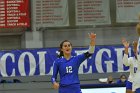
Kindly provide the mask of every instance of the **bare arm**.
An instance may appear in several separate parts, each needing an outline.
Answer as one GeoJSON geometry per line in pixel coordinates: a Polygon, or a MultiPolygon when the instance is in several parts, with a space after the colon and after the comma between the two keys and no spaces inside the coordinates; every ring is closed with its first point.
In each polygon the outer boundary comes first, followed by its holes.
{"type": "Polygon", "coordinates": [[[123,64],[127,66],[130,66],[130,63],[128,59],[128,54],[129,42],[125,40],[127,39],[123,38],[122,40],[122,44],[123,44],[125,49],[124,52],[123,60],[123,64]]]}
{"type": "Polygon", "coordinates": [[[122,44],[123,44],[125,49],[124,52],[127,56],[128,54],[129,42],[125,40],[127,39],[123,38],[122,39],[122,44]]]}
{"type": "Polygon", "coordinates": [[[95,46],[96,41],[95,43],[96,35],[95,33],[89,33],[90,43],[89,49],[88,52],[92,54],[93,52],[94,54],[95,46]]]}

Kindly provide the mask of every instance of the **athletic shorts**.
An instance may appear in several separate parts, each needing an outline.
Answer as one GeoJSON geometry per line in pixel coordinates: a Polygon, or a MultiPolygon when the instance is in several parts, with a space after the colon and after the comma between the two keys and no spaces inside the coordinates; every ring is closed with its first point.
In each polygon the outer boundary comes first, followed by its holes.
{"type": "Polygon", "coordinates": [[[126,83],[126,89],[128,89],[132,90],[132,82],[128,81],[126,83]]]}
{"type": "Polygon", "coordinates": [[[60,85],[59,89],[59,93],[82,93],[81,89],[80,88],[80,84],[71,84],[73,85],[62,86],[60,85]]]}

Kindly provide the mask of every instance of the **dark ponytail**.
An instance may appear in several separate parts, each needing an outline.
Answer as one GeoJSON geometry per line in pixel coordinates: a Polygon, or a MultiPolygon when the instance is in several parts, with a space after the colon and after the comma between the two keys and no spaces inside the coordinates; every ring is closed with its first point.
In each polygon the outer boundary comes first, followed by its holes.
{"type": "Polygon", "coordinates": [[[59,50],[58,58],[59,56],[59,58],[63,56],[64,56],[63,51],[59,50]]]}

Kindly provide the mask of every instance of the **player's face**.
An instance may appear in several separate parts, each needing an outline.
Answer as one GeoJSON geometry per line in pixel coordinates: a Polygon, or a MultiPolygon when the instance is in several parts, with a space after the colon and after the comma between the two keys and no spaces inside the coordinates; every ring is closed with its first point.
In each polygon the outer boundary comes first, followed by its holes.
{"type": "Polygon", "coordinates": [[[61,50],[62,50],[64,54],[67,54],[65,55],[71,54],[72,48],[72,46],[70,42],[64,42],[61,50]]]}
{"type": "Polygon", "coordinates": [[[122,76],[121,79],[122,82],[125,82],[126,81],[126,77],[124,76],[122,76]]]}

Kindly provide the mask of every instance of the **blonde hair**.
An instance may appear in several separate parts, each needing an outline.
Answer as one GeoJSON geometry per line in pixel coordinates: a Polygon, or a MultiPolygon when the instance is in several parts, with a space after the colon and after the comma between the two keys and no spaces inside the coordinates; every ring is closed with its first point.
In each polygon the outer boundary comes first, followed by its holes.
{"type": "Polygon", "coordinates": [[[139,22],[136,26],[136,31],[140,32],[140,24],[139,22]]]}
{"type": "Polygon", "coordinates": [[[136,26],[136,30],[139,36],[140,36],[140,24],[139,22],[136,26]]]}

